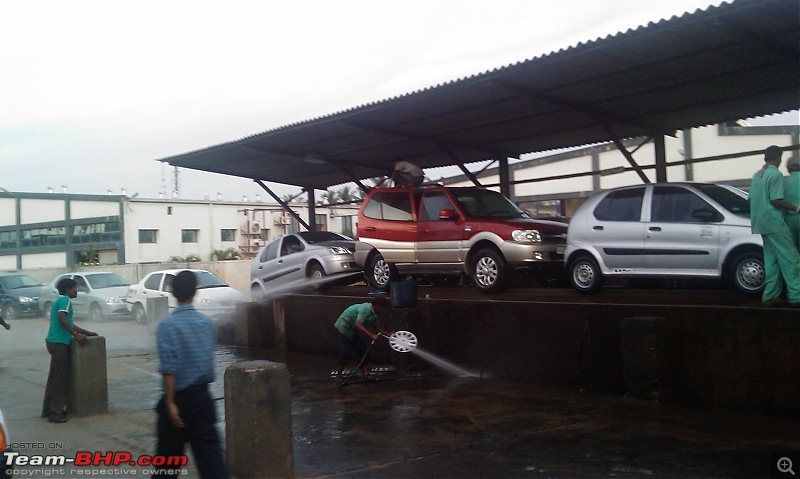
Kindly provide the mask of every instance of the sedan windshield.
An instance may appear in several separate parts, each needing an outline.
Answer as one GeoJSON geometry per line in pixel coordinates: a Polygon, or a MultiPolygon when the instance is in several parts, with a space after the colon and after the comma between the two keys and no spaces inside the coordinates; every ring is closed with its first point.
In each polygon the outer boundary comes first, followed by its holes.
{"type": "Polygon", "coordinates": [[[342,235],[333,232],[325,231],[317,231],[313,232],[301,232],[297,234],[308,244],[313,244],[322,242],[337,241],[352,241],[352,239],[342,235]]]}
{"type": "Polygon", "coordinates": [[[472,188],[454,188],[450,190],[452,195],[466,215],[470,217],[524,218],[529,218],[528,214],[519,208],[504,196],[496,191],[472,188]]]}
{"type": "Polygon", "coordinates": [[[198,282],[197,288],[227,287],[228,285],[221,279],[212,273],[205,271],[195,272],[198,282]]]}
{"type": "Polygon", "coordinates": [[[26,275],[11,275],[0,278],[0,283],[4,288],[9,289],[17,289],[21,288],[37,286],[41,286],[41,284],[37,281],[31,277],[26,275]]]}
{"type": "Polygon", "coordinates": [[[129,286],[129,283],[115,273],[108,273],[106,274],[99,274],[87,275],[86,279],[93,289],[98,289],[123,286],[129,286]]]}

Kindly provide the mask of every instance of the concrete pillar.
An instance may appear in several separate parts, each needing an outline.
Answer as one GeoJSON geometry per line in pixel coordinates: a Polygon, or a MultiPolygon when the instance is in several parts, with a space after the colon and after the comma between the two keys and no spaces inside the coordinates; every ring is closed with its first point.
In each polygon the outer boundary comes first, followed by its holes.
{"type": "Polygon", "coordinates": [[[70,351],[70,359],[71,363],[68,387],[68,394],[67,409],[70,415],[85,416],[107,413],[108,409],[108,396],[106,358],[106,347],[105,338],[101,336],[88,337],[88,344],[82,347],[73,341],[70,351]]]}
{"type": "Polygon", "coordinates": [[[147,320],[147,328],[150,333],[155,333],[158,322],[169,315],[168,297],[156,297],[154,298],[147,298],[146,302],[147,320]]]}
{"type": "Polygon", "coordinates": [[[253,302],[251,303],[242,303],[237,309],[237,314],[235,320],[235,344],[243,346],[256,347],[265,347],[265,332],[262,327],[263,306],[261,302],[253,302]]]}
{"type": "Polygon", "coordinates": [[[224,379],[225,397],[226,461],[233,478],[289,478],[294,477],[291,423],[291,391],[288,370],[284,364],[261,360],[235,363],[226,369],[224,379]]]}

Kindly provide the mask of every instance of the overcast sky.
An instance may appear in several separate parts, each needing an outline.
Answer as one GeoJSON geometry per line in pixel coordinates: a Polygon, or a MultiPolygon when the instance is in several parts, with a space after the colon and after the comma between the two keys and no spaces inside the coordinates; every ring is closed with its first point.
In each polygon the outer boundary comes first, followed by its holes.
{"type": "MultiPolygon", "coordinates": [[[[62,191],[62,184],[71,193],[98,194],[127,192],[151,199],[172,190],[172,168],[154,160],[227,142],[296,122],[303,121],[511,64],[720,2],[696,0],[546,0],[248,1],[3,0],[0,4],[0,187],[22,192],[62,191]]],[[[215,198],[218,192],[228,201],[265,194],[253,181],[181,169],[180,192],[183,199],[215,198]]],[[[281,195],[297,192],[297,188],[270,185],[281,195]]]]}

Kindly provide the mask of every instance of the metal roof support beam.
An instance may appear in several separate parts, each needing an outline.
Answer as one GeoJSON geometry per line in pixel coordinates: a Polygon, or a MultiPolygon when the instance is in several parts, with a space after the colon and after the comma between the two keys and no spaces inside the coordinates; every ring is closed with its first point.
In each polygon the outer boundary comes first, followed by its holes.
{"type": "Polygon", "coordinates": [[[253,180],[260,186],[286,211],[307,229],[309,229],[308,225],[297,213],[292,210],[288,204],[281,199],[268,187],[260,180],[253,180]]]}
{"type": "Polygon", "coordinates": [[[316,221],[315,198],[315,193],[313,187],[305,187],[308,194],[308,224],[306,227],[309,231],[316,231],[317,229],[316,221]],[[311,225],[310,228],[308,225],[311,225]]]}
{"type": "Polygon", "coordinates": [[[644,173],[641,167],[636,162],[632,155],[625,147],[622,141],[611,129],[607,124],[603,124],[603,127],[611,138],[617,148],[626,158],[631,166],[645,184],[651,183],[648,177],[644,173]]]}
{"type": "Polygon", "coordinates": [[[498,170],[499,174],[500,186],[500,192],[507,198],[511,198],[511,189],[510,180],[509,163],[507,157],[504,157],[499,160],[498,170]]]}
{"type": "Polygon", "coordinates": [[[653,136],[655,152],[656,182],[659,183],[667,183],[667,171],[665,145],[665,136],[662,134],[657,134],[653,136]]]}
{"type": "Polygon", "coordinates": [[[442,146],[442,148],[461,170],[474,185],[480,187],[482,186],[476,175],[467,169],[464,164],[449,148],[442,146]]]}

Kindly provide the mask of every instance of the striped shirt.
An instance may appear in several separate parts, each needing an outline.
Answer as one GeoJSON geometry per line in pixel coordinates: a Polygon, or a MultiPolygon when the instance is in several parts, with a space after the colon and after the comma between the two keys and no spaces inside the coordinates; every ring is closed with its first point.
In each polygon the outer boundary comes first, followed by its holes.
{"type": "Polygon", "coordinates": [[[171,315],[159,323],[156,332],[156,343],[160,361],[159,372],[175,376],[175,391],[183,390],[190,386],[212,382],[214,378],[214,355],[215,335],[212,320],[207,316],[199,312],[190,304],[178,306],[171,315]]]}

